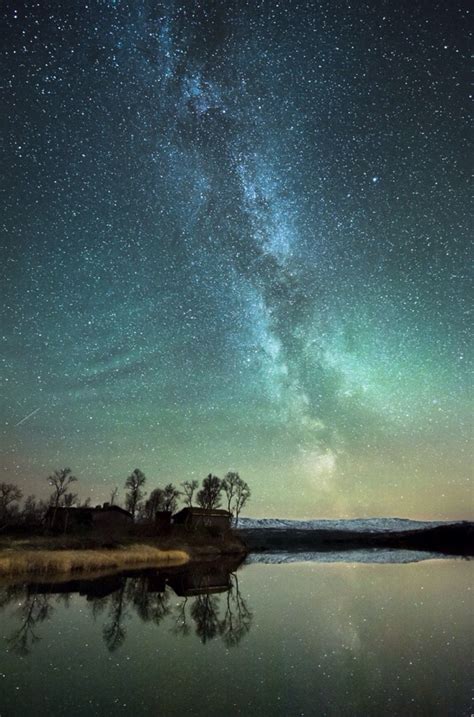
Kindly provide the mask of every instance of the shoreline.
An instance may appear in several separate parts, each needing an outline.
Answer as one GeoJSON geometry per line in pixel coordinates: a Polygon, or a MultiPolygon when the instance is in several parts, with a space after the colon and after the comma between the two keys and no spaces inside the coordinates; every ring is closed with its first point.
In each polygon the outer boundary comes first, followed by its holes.
{"type": "Polygon", "coordinates": [[[174,531],[167,535],[153,537],[136,535],[110,537],[98,536],[4,536],[0,541],[0,578],[38,576],[76,576],[84,577],[102,571],[110,570],[173,567],[204,560],[224,561],[230,556],[245,556],[250,553],[269,553],[283,551],[296,554],[311,551],[323,553],[335,550],[346,551],[369,548],[383,548],[422,551],[469,558],[474,556],[474,523],[466,521],[424,529],[379,533],[338,530],[254,529],[240,529],[215,538],[204,534],[187,534],[182,531],[174,531]]]}
{"type": "Polygon", "coordinates": [[[290,552],[347,550],[370,548],[391,548],[432,552],[448,555],[474,557],[474,523],[467,521],[413,530],[378,532],[362,532],[346,530],[317,529],[311,530],[301,530],[288,528],[278,529],[266,528],[242,529],[238,531],[250,551],[258,553],[285,550],[290,552]]]}
{"type": "Polygon", "coordinates": [[[188,535],[179,530],[168,535],[158,536],[129,535],[109,537],[97,535],[79,536],[4,536],[0,541],[0,578],[22,576],[86,576],[97,571],[110,570],[171,567],[184,565],[191,562],[209,559],[224,559],[230,555],[246,555],[247,549],[242,540],[234,533],[218,538],[212,538],[206,535],[188,535]]]}

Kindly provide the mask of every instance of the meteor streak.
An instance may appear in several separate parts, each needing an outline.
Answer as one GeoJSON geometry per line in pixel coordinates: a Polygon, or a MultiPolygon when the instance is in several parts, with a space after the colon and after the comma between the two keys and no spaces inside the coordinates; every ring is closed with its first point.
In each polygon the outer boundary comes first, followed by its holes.
{"type": "Polygon", "coordinates": [[[19,422],[14,425],[17,426],[18,426],[24,423],[25,422],[34,415],[40,410],[40,407],[38,407],[26,416],[19,421],[19,422]]]}

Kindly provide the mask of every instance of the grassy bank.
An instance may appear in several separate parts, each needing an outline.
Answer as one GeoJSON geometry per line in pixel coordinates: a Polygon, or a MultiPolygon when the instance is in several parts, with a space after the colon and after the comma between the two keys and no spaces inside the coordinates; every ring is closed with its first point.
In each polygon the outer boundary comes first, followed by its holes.
{"type": "Polygon", "coordinates": [[[133,544],[116,548],[62,549],[25,549],[20,546],[0,550],[0,576],[5,576],[25,574],[85,574],[104,569],[145,566],[154,566],[158,567],[185,564],[189,559],[189,555],[183,550],[164,550],[145,544],[133,544]]]}
{"type": "Polygon", "coordinates": [[[228,555],[241,555],[245,553],[245,548],[241,540],[232,533],[221,536],[213,536],[205,532],[189,533],[181,528],[170,530],[164,535],[152,537],[144,535],[132,534],[110,537],[89,534],[82,536],[49,536],[11,537],[5,536],[0,539],[0,577],[28,574],[43,575],[88,574],[102,570],[138,567],[159,567],[184,564],[190,560],[197,560],[228,555]]]}

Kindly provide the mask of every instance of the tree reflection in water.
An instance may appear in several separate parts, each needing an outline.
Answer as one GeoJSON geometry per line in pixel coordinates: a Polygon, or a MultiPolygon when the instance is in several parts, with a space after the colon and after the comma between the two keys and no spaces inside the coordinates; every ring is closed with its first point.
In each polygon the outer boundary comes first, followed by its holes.
{"type": "Polygon", "coordinates": [[[122,645],[126,637],[125,621],[130,615],[127,611],[126,583],[122,587],[111,595],[109,599],[109,619],[104,625],[102,631],[104,641],[110,652],[114,651],[122,645]]]}
{"type": "Polygon", "coordinates": [[[0,590],[0,609],[5,609],[16,602],[12,617],[18,626],[6,639],[8,648],[22,655],[27,655],[41,638],[38,629],[40,624],[51,619],[54,613],[54,605],[61,601],[67,607],[72,594],[84,595],[90,604],[92,619],[102,621],[102,636],[108,650],[112,652],[120,648],[126,640],[128,624],[135,613],[143,622],[158,626],[166,619],[172,633],[177,636],[186,637],[194,633],[203,644],[220,637],[227,647],[237,646],[250,629],[253,616],[240,591],[235,565],[220,564],[194,565],[186,569],[163,571],[148,570],[141,573],[124,573],[91,580],[76,580],[63,583],[39,583],[10,587],[0,590]],[[172,595],[183,598],[177,605],[172,605],[172,595]]]}
{"type": "Polygon", "coordinates": [[[237,575],[232,575],[233,587],[227,592],[226,599],[226,609],[224,617],[220,625],[220,632],[227,647],[232,647],[237,645],[250,630],[253,616],[240,592],[237,575]]]}
{"type": "Polygon", "coordinates": [[[190,611],[191,617],[195,624],[195,631],[203,644],[210,640],[214,639],[219,633],[219,599],[213,595],[205,594],[196,597],[190,611]]]}
{"type": "Polygon", "coordinates": [[[223,594],[219,595],[204,593],[195,597],[188,610],[186,600],[177,607],[175,614],[175,633],[186,635],[191,631],[190,621],[194,623],[196,634],[203,644],[219,636],[222,638],[227,647],[236,646],[249,631],[251,626],[253,616],[240,592],[237,575],[231,574],[229,587],[223,594]]]}
{"type": "MultiPolygon", "coordinates": [[[[18,606],[14,612],[13,617],[17,622],[18,626],[6,639],[7,647],[14,652],[24,657],[29,654],[34,644],[41,639],[37,633],[36,628],[38,625],[51,618],[53,610],[52,603],[52,595],[29,593],[23,593],[17,594],[11,599],[16,600],[20,599],[18,606]]],[[[1,602],[3,604],[3,598],[1,602]]]]}
{"type": "Polygon", "coordinates": [[[169,604],[170,598],[170,594],[169,590],[164,589],[162,593],[156,592],[152,592],[149,588],[149,581],[143,576],[138,579],[129,582],[128,590],[129,598],[134,607],[137,614],[144,622],[151,622],[158,626],[164,618],[171,614],[171,608],[169,604]]]}
{"type": "Polygon", "coordinates": [[[177,635],[185,637],[191,633],[191,626],[188,621],[187,606],[188,598],[184,598],[184,600],[176,606],[174,613],[174,624],[172,628],[172,632],[177,635]]]}

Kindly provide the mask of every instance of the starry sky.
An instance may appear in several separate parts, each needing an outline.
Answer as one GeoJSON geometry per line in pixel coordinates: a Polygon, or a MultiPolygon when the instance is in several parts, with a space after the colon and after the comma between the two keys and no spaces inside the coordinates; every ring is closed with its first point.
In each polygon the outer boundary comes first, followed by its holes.
{"type": "Polygon", "coordinates": [[[47,494],[46,476],[57,467],[72,466],[81,496],[103,501],[138,466],[147,475],[149,487],[238,470],[254,491],[247,515],[291,517],[356,517],[383,515],[432,518],[469,517],[470,417],[468,286],[469,190],[468,78],[468,3],[432,1],[255,0],[215,1],[87,0],[2,3],[0,146],[4,307],[2,323],[2,410],[3,478],[43,497],[47,494]]]}

